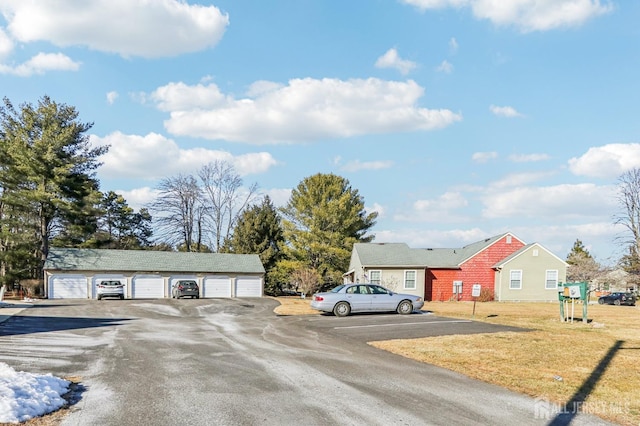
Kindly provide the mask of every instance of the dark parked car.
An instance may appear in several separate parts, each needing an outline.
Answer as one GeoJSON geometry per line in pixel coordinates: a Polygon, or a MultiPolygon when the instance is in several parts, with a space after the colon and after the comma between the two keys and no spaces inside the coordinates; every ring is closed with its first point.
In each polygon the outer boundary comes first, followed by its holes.
{"type": "Polygon", "coordinates": [[[636,297],[633,293],[615,292],[608,295],[601,296],[598,300],[599,304],[627,305],[631,306],[635,306],[636,301],[636,297]]]}
{"type": "Polygon", "coordinates": [[[199,298],[199,287],[195,281],[191,280],[180,280],[173,286],[172,291],[172,297],[178,299],[183,297],[188,296],[192,298],[199,298]]]}

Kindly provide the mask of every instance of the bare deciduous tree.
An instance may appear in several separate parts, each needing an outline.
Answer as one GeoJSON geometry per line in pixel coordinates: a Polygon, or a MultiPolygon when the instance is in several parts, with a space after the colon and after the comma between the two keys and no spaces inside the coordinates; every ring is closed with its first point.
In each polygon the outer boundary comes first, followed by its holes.
{"type": "Polygon", "coordinates": [[[618,179],[618,190],[617,199],[621,209],[619,213],[614,216],[614,224],[621,225],[627,230],[624,234],[619,236],[618,240],[628,247],[631,256],[637,258],[640,254],[640,169],[634,168],[622,174],[618,179]]]}
{"type": "Polygon", "coordinates": [[[294,271],[290,278],[290,283],[301,292],[306,295],[310,295],[317,291],[320,287],[321,283],[321,276],[317,270],[312,268],[305,268],[294,271]]]}
{"type": "Polygon", "coordinates": [[[198,174],[202,183],[203,201],[206,206],[206,214],[211,223],[212,241],[212,250],[218,252],[225,240],[230,237],[240,215],[254,200],[257,194],[257,187],[256,183],[244,189],[242,179],[237,173],[232,165],[225,161],[217,160],[202,167],[198,174]]]}
{"type": "Polygon", "coordinates": [[[203,243],[204,209],[202,202],[202,193],[197,181],[193,176],[178,175],[180,176],[162,179],[158,187],[160,193],[157,199],[149,207],[154,213],[154,217],[156,221],[157,234],[163,242],[173,246],[177,246],[189,252],[194,251],[201,251],[203,243]]]}

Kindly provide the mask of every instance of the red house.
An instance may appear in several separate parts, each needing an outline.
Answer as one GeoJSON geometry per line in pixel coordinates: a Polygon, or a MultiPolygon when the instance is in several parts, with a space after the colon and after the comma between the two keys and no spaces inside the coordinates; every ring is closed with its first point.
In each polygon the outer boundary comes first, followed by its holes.
{"type": "Polygon", "coordinates": [[[505,233],[458,248],[409,248],[405,243],[354,243],[349,270],[344,276],[344,282],[369,282],[379,284],[395,291],[419,295],[427,301],[472,300],[472,291],[474,283],[481,286],[481,295],[488,299],[507,300],[554,300],[558,282],[566,277],[566,263],[536,243],[528,245],[510,233],[505,233]]]}

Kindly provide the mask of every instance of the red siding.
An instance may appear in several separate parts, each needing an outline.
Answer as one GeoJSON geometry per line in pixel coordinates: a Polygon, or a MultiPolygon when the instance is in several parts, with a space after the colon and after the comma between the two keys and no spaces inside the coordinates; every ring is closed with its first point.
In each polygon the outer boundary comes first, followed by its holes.
{"type": "Polygon", "coordinates": [[[480,284],[482,288],[493,293],[494,289],[495,272],[492,266],[522,248],[525,244],[515,238],[508,245],[505,237],[461,264],[459,270],[429,269],[426,274],[425,293],[425,300],[440,301],[455,300],[453,292],[453,281],[459,280],[463,282],[462,294],[458,296],[458,300],[472,300],[472,284],[480,284]]]}

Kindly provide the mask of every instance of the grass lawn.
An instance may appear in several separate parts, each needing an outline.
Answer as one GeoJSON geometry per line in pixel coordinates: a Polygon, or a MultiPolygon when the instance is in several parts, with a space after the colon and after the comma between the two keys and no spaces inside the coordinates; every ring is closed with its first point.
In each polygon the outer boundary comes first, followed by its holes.
{"type": "MultiPolygon", "coordinates": [[[[469,335],[459,335],[400,340],[369,342],[372,346],[413,359],[442,367],[537,398],[543,398],[569,410],[578,405],[584,410],[607,420],[626,425],[640,425],[640,307],[597,305],[588,305],[588,323],[582,323],[582,305],[576,305],[574,323],[560,321],[559,303],[514,303],[492,302],[477,303],[473,317],[473,302],[427,302],[423,309],[439,316],[461,318],[526,328],[532,330],[524,333],[509,332],[469,335]]],[[[311,301],[297,298],[276,298],[281,304],[275,312],[284,315],[318,314],[308,306],[311,301]]]]}

